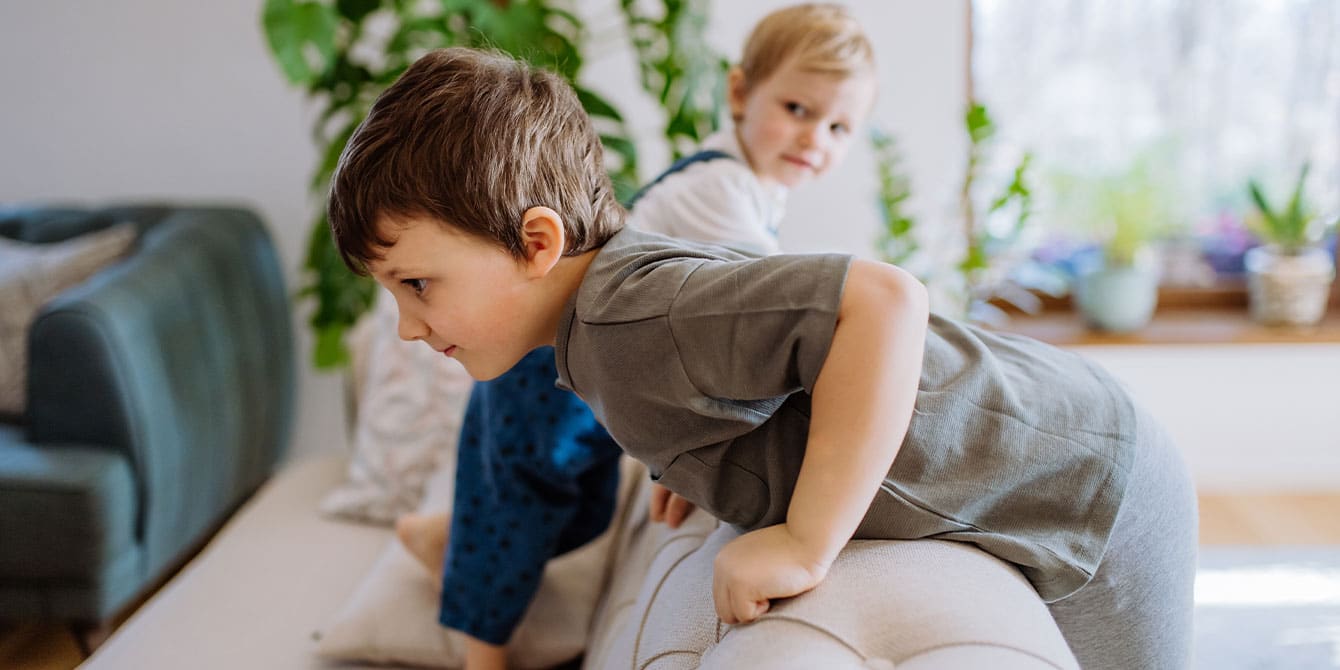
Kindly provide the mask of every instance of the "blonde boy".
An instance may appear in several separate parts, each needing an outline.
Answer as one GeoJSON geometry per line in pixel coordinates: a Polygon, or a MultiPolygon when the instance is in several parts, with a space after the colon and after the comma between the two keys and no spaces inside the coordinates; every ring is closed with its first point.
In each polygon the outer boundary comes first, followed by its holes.
{"type": "Polygon", "coordinates": [[[636,199],[630,224],[650,231],[684,239],[748,247],[765,254],[779,252],[777,235],[788,192],[841,164],[873,104],[876,91],[874,50],[855,19],[838,4],[801,4],[776,11],[759,21],[746,41],[740,63],[729,71],[727,91],[733,125],[706,138],[699,153],[660,177],[636,199]]]}

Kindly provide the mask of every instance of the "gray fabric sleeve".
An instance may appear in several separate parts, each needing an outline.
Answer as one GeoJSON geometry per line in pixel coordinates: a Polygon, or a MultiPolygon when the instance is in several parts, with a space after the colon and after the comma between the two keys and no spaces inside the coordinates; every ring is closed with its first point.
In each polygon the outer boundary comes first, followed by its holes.
{"type": "Polygon", "coordinates": [[[851,258],[843,255],[779,255],[751,261],[702,263],[683,283],[670,308],[667,321],[686,374],[701,394],[711,397],[747,400],[778,397],[801,390],[812,391],[833,337],[840,302],[851,258]]]}

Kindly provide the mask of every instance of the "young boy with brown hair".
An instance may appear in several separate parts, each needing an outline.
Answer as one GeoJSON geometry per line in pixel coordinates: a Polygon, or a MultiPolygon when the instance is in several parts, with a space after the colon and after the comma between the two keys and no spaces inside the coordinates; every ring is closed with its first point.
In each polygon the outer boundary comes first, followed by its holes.
{"type": "MultiPolygon", "coordinates": [[[[613,511],[619,449],[578,396],[553,386],[558,375],[551,347],[536,348],[504,375],[475,385],[461,431],[455,493],[458,525],[444,513],[416,513],[399,518],[395,527],[402,542],[430,571],[441,575],[438,622],[466,634],[472,647],[480,642],[499,645],[511,637],[534,596],[545,563],[605,531],[613,511]],[[528,529],[523,537],[495,530],[512,526],[528,529]],[[487,517],[488,526],[471,521],[487,517]]],[[[698,151],[676,162],[639,193],[628,223],[641,229],[699,242],[722,243],[766,253],[779,252],[777,232],[788,192],[839,165],[872,107],[876,89],[874,50],[856,19],[838,4],[807,3],[785,7],[763,17],[747,38],[740,64],[730,70],[727,94],[733,124],[706,138],[698,151]]],[[[675,527],[686,518],[693,505],[658,485],[652,487],[651,518],[675,527]]]]}
{"type": "Polygon", "coordinates": [[[661,484],[719,518],[749,531],[724,547],[715,562],[714,599],[725,623],[752,622],[776,599],[802,594],[822,582],[836,554],[852,537],[966,541],[1017,566],[1045,599],[1084,668],[1181,667],[1188,661],[1195,536],[1194,497],[1176,451],[1163,432],[1106,373],[1079,357],[1024,338],[989,333],[928,314],[924,287],[893,266],[836,255],[786,255],[756,258],[716,247],[691,246],[628,228],[601,164],[601,145],[574,94],[559,78],[501,56],[452,48],[424,56],[381,96],[344,151],[331,189],[330,220],[337,244],[351,270],[369,273],[394,295],[401,313],[400,334],[458,359],[477,380],[497,378],[534,349],[553,345],[560,385],[577,392],[623,450],[646,464],[661,484]]]}

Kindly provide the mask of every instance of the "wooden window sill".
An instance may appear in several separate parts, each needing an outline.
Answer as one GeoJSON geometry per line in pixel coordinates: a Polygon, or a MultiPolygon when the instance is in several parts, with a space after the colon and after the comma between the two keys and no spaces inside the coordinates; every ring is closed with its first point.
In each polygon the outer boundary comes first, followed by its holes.
{"type": "Polygon", "coordinates": [[[1277,343],[1340,343],[1340,310],[1332,308],[1319,325],[1307,328],[1267,327],[1251,321],[1245,309],[1213,308],[1171,308],[1158,310],[1149,325],[1133,333],[1115,334],[1089,329],[1077,313],[1048,311],[1035,316],[1017,314],[996,330],[1021,334],[1059,346],[1250,344],[1277,343]]]}
{"type": "Polygon", "coordinates": [[[1123,335],[1089,329],[1067,299],[1045,301],[1044,311],[1036,315],[1012,313],[1008,322],[994,329],[1001,331],[1017,333],[1060,346],[1252,344],[1311,343],[1340,343],[1340,281],[1338,281],[1326,315],[1320,323],[1311,327],[1268,327],[1249,320],[1246,291],[1239,285],[1220,286],[1209,289],[1161,289],[1157,310],[1150,324],[1135,332],[1123,335]]]}

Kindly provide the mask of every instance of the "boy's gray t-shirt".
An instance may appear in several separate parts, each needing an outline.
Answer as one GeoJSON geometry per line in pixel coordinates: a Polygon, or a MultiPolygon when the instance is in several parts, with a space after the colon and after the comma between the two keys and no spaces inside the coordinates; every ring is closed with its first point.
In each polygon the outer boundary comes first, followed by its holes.
{"type": "MultiPolygon", "coordinates": [[[[850,257],[841,255],[787,255],[754,258],[719,247],[695,245],[625,228],[600,249],[562,317],[555,342],[559,385],[579,393],[620,446],[647,465],[659,482],[724,521],[749,530],[784,522],[806,445],[813,387],[831,344],[850,257]]],[[[1063,598],[1086,584],[1100,562],[1124,492],[1133,454],[1137,417],[1131,401],[1110,376],[1078,356],[1023,337],[991,333],[932,315],[914,416],[899,454],[855,537],[862,540],[934,538],[969,542],[1019,567],[1047,602],[1063,598]]]]}

